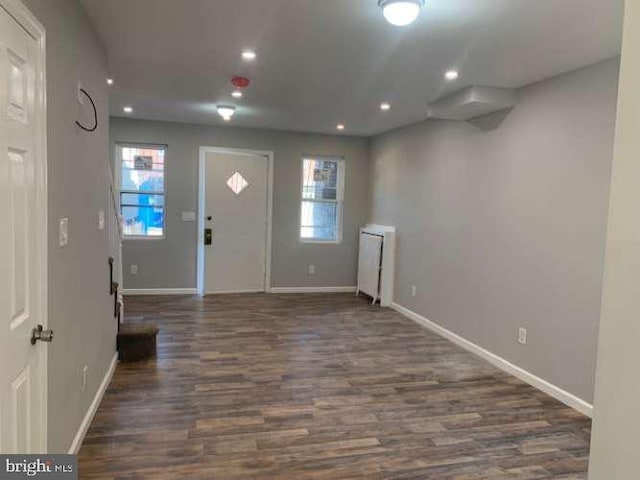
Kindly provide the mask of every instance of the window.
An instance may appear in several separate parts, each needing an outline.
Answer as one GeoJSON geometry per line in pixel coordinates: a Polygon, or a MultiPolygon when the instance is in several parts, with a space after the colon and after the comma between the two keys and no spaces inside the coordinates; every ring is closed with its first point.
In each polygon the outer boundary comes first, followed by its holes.
{"type": "Polygon", "coordinates": [[[303,157],[302,174],[300,240],[304,242],[316,242],[339,243],[342,239],[342,214],[344,190],[344,160],[336,158],[316,157],[303,157]]]}
{"type": "Polygon", "coordinates": [[[120,211],[123,221],[123,233],[125,238],[160,238],[164,237],[165,213],[165,156],[166,146],[146,146],[121,144],[117,146],[119,160],[120,200],[120,211]]]}

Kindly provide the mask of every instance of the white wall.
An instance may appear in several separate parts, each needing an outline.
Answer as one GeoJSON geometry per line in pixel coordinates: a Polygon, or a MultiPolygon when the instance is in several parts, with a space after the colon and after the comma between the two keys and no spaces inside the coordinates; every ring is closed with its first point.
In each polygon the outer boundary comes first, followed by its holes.
{"type": "Polygon", "coordinates": [[[612,155],[618,60],[613,59],[524,88],[519,93],[519,103],[510,113],[493,115],[474,122],[428,121],[378,136],[372,142],[372,222],[398,227],[395,301],[584,400],[592,402],[609,182],[612,155]],[[528,328],[528,344],[525,348],[516,342],[519,326],[528,328]],[[417,297],[410,296],[411,285],[417,285],[417,297]]]}
{"type": "Polygon", "coordinates": [[[614,157],[613,162],[605,268],[596,383],[595,410],[590,462],[590,480],[637,480],[640,476],[640,456],[638,450],[640,436],[640,196],[640,2],[627,0],[625,8],[625,19],[614,157]]]}
{"type": "Polygon", "coordinates": [[[108,263],[109,249],[108,228],[98,231],[98,210],[108,211],[109,165],[108,131],[107,54],[93,30],[84,12],[76,0],[24,0],[28,7],[46,28],[47,68],[49,228],[48,311],[49,327],[55,331],[55,340],[48,346],[49,450],[54,453],[66,453],[115,353],[116,322],[113,317],[113,300],[108,291],[108,263]],[[82,132],[73,122],[78,118],[90,123],[93,114],[78,105],[76,92],[78,80],[92,95],[98,108],[99,129],[93,133],[82,132]],[[58,244],[58,220],[65,216],[69,218],[69,244],[62,249],[58,244]],[[84,365],[90,367],[86,391],[81,392],[81,372],[84,365]]]}

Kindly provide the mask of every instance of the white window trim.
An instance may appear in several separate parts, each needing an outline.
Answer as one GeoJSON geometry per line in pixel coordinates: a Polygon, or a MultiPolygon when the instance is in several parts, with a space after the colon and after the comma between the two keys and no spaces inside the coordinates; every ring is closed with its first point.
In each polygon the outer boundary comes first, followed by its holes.
{"type": "MultiPolygon", "coordinates": [[[[345,164],[345,159],[339,156],[319,155],[303,155],[301,160],[299,209],[298,216],[298,239],[300,243],[311,244],[325,244],[329,245],[341,244],[343,240],[343,218],[344,202],[345,180],[346,169],[345,164]],[[337,229],[337,238],[332,240],[313,239],[301,238],[301,228],[302,206],[303,201],[314,201],[304,198],[304,163],[307,159],[333,161],[338,163],[338,179],[336,195],[337,213],[336,217],[337,229]]],[[[318,202],[319,203],[328,202],[326,199],[318,202]]]]}
{"type": "MultiPolygon", "coordinates": [[[[167,219],[167,170],[166,153],[169,147],[165,144],[138,143],[134,142],[115,142],[116,179],[117,195],[117,213],[119,218],[122,218],[121,197],[121,193],[141,193],[121,189],[122,171],[122,163],[123,159],[122,152],[122,147],[148,149],[162,149],[165,151],[164,178],[164,191],[161,193],[164,197],[163,235],[159,236],[128,235],[124,234],[124,228],[122,231],[122,241],[160,241],[166,239],[167,219]]],[[[149,193],[154,194],[154,192],[149,193]]]]}

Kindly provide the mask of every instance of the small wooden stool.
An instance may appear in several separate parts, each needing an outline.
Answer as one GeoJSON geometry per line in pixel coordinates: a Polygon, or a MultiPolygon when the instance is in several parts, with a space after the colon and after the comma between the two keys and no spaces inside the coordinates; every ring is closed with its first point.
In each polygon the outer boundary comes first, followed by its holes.
{"type": "Polygon", "coordinates": [[[156,338],[159,330],[157,326],[152,324],[122,324],[117,336],[117,346],[119,354],[119,359],[124,362],[137,361],[156,356],[156,338]]]}

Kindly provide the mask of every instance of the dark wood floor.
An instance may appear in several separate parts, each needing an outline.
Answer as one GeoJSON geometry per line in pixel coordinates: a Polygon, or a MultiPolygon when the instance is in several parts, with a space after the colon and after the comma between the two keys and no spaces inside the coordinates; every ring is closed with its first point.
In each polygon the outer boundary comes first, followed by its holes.
{"type": "Polygon", "coordinates": [[[539,391],[502,372],[390,310],[371,306],[349,294],[321,295],[273,295],[251,294],[207,297],[128,297],[126,307],[130,320],[156,322],[160,327],[158,359],[136,364],[120,364],[78,457],[82,479],[457,479],[586,479],[590,420],[539,391]]]}

